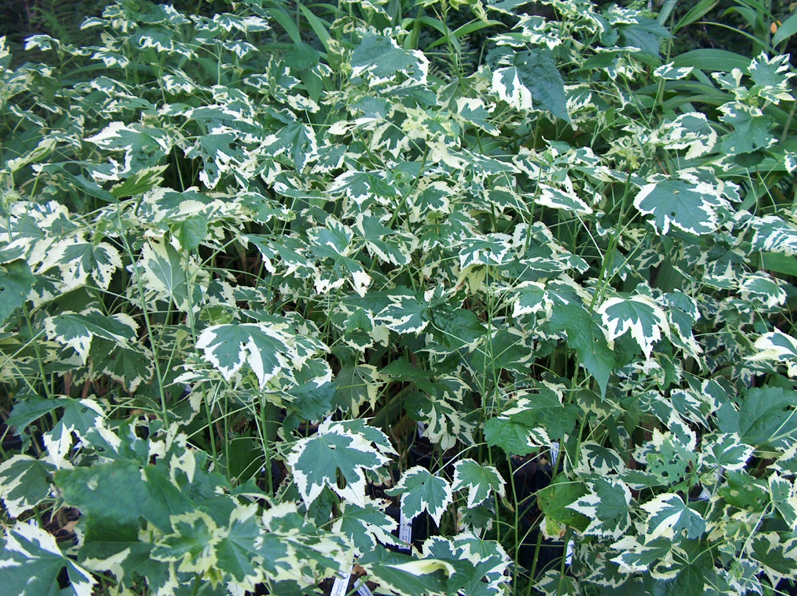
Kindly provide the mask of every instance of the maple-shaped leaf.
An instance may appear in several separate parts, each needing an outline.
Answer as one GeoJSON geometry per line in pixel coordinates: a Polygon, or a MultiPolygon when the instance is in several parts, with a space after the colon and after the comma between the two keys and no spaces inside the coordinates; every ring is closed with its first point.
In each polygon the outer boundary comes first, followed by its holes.
{"type": "Polygon", "coordinates": [[[255,374],[261,387],[265,387],[269,380],[279,375],[292,378],[294,369],[298,369],[315,353],[324,349],[324,345],[308,337],[299,338],[292,333],[287,324],[278,322],[217,325],[207,328],[199,335],[196,346],[207,360],[229,380],[247,363],[255,374]]]}
{"type": "Polygon", "coordinates": [[[415,294],[408,289],[398,289],[388,295],[389,304],[377,314],[377,321],[392,330],[402,334],[417,333],[423,330],[427,325],[431,316],[431,310],[428,304],[419,301],[415,294]]]}
{"type": "Polygon", "coordinates": [[[727,203],[712,185],[701,183],[695,184],[679,179],[664,179],[643,186],[634,199],[634,205],[641,213],[653,215],[651,222],[658,234],[667,234],[671,225],[681,230],[697,235],[708,234],[715,231],[719,225],[718,208],[727,203]]]}
{"type": "Polygon", "coordinates": [[[92,596],[96,580],[85,570],[64,554],[59,548],[53,535],[35,525],[17,522],[14,526],[6,529],[5,536],[0,542],[0,584],[4,592],[18,596],[42,596],[49,595],[78,596],[92,596]],[[67,571],[70,586],[61,590],[58,578],[65,566],[67,571]]]}
{"type": "Polygon", "coordinates": [[[611,478],[597,478],[586,483],[590,493],[567,506],[573,510],[591,519],[583,534],[617,539],[624,534],[631,524],[630,514],[631,492],[628,487],[622,480],[611,478]]]}
{"type": "Polygon", "coordinates": [[[191,159],[199,157],[203,160],[203,168],[198,176],[207,189],[214,189],[218,184],[222,176],[236,166],[240,166],[246,160],[246,156],[238,144],[237,137],[232,129],[225,130],[222,126],[208,134],[199,135],[194,144],[185,151],[185,157],[191,159]]]}
{"type": "Polygon", "coordinates": [[[254,503],[244,507],[237,507],[230,517],[230,524],[215,545],[216,566],[235,579],[236,584],[250,591],[255,591],[255,584],[262,581],[264,573],[263,566],[257,564],[258,558],[257,546],[263,545],[264,530],[256,518],[258,506],[254,503]]]}
{"type": "Polygon", "coordinates": [[[748,153],[761,149],[765,149],[775,142],[775,137],[770,133],[771,119],[757,108],[737,102],[731,102],[720,106],[720,110],[723,114],[719,119],[733,127],[733,131],[725,135],[721,144],[721,149],[725,154],[734,155],[748,153]]]}
{"type": "Polygon", "coordinates": [[[429,62],[422,52],[407,50],[399,47],[395,40],[386,35],[368,32],[363,37],[360,43],[352,52],[351,63],[351,80],[354,85],[365,81],[371,88],[391,83],[425,83],[428,72],[429,62]]]}
{"type": "Polygon", "coordinates": [[[651,500],[642,504],[641,508],[649,513],[647,521],[646,540],[662,537],[671,538],[676,538],[682,535],[689,539],[698,539],[705,530],[705,521],[698,512],[688,507],[679,495],[666,493],[657,496],[651,500]]]}
{"type": "Polygon", "coordinates": [[[277,133],[268,136],[259,149],[274,158],[281,157],[283,162],[294,167],[300,172],[308,163],[316,160],[318,156],[318,144],[315,131],[310,125],[294,122],[281,127],[277,133]]]}
{"type": "Polygon", "coordinates": [[[754,448],[741,442],[739,435],[735,433],[713,433],[702,436],[700,463],[706,466],[710,466],[718,470],[723,469],[731,471],[739,471],[745,469],[747,462],[754,452],[754,448]]]}
{"type": "Polygon", "coordinates": [[[386,493],[391,496],[401,495],[401,509],[407,519],[413,519],[426,510],[433,519],[439,525],[443,512],[453,501],[453,495],[451,486],[446,479],[432,474],[422,466],[416,466],[406,471],[393,489],[389,489],[386,493]]]}
{"type": "Polygon", "coordinates": [[[780,514],[789,527],[793,527],[797,521],[797,488],[793,481],[783,477],[776,473],[769,477],[768,482],[770,495],[772,503],[780,514]]]}
{"type": "Polygon", "coordinates": [[[754,348],[759,352],[747,358],[748,361],[756,362],[765,361],[777,361],[786,363],[790,377],[797,377],[797,339],[776,329],[774,332],[764,334],[757,338],[754,344],[754,348]]]}
{"type": "Polygon", "coordinates": [[[158,539],[150,555],[155,561],[179,563],[177,570],[183,572],[206,573],[217,561],[216,553],[214,548],[224,535],[209,514],[199,511],[194,511],[170,517],[170,524],[173,532],[158,539]]]}
{"type": "Polygon", "coordinates": [[[23,305],[34,284],[35,280],[28,265],[22,260],[16,260],[0,265],[0,324],[4,323],[16,309],[23,305]]]}
{"type": "Polygon", "coordinates": [[[471,508],[480,504],[493,492],[505,498],[505,481],[496,468],[492,466],[484,466],[471,459],[464,459],[456,463],[453,481],[452,490],[457,491],[467,489],[467,507],[471,508]]]}
{"type": "Polygon", "coordinates": [[[560,474],[551,484],[537,492],[537,504],[546,517],[558,523],[565,524],[583,531],[589,525],[590,520],[580,513],[567,507],[589,493],[583,483],[569,480],[560,474]]]}
{"type": "Polygon", "coordinates": [[[662,338],[662,331],[666,336],[670,336],[670,327],[664,311],[650,298],[644,295],[635,295],[627,298],[617,296],[607,299],[598,310],[601,315],[603,324],[608,331],[608,340],[613,340],[630,331],[631,335],[649,360],[654,344],[662,338]]]}
{"type": "Polygon", "coordinates": [[[540,184],[541,193],[535,202],[540,205],[572,212],[583,215],[588,215],[593,212],[592,208],[584,201],[574,193],[560,189],[554,188],[544,184],[540,184]]]}
{"type": "Polygon", "coordinates": [[[511,66],[499,68],[493,73],[492,90],[499,98],[518,110],[527,111],[532,109],[549,111],[552,115],[566,121],[570,121],[563,80],[556,66],[552,53],[548,50],[515,52],[511,66]]]}
{"type": "Polygon", "coordinates": [[[460,268],[464,269],[473,265],[500,265],[504,264],[514,257],[512,250],[512,237],[505,234],[495,233],[484,236],[465,239],[461,244],[459,251],[460,268]]]}
{"type": "Polygon", "coordinates": [[[753,446],[769,445],[782,448],[789,447],[797,434],[797,420],[794,414],[794,408],[797,404],[797,393],[780,387],[765,386],[753,388],[742,398],[738,411],[728,402],[717,413],[719,430],[725,433],[737,433],[744,443],[753,446]]]}
{"type": "Polygon", "coordinates": [[[502,415],[487,420],[484,426],[485,439],[489,446],[498,446],[508,454],[515,455],[526,455],[540,448],[549,446],[551,442],[546,430],[541,426],[529,427],[524,421],[502,415]]]}
{"type": "Polygon", "coordinates": [[[613,549],[622,553],[610,560],[619,566],[624,573],[642,572],[647,571],[649,567],[666,558],[671,553],[673,546],[673,540],[666,538],[640,541],[638,536],[627,535],[611,545],[613,549]]]}
{"type": "Polygon", "coordinates": [[[391,534],[398,526],[397,522],[383,511],[378,502],[366,500],[365,505],[361,507],[349,502],[341,503],[341,513],[332,526],[332,530],[346,536],[351,540],[358,555],[373,550],[378,544],[391,545],[398,545],[397,539],[391,534]]]}
{"type": "Polygon", "coordinates": [[[96,336],[113,342],[124,347],[135,338],[138,325],[130,316],[121,313],[109,316],[104,315],[97,309],[91,308],[79,313],[68,311],[45,319],[44,324],[47,335],[50,339],[73,349],[84,364],[87,359],[92,339],[96,336]]]}
{"type": "Polygon", "coordinates": [[[301,440],[295,444],[286,460],[292,471],[295,483],[303,500],[308,506],[316,500],[325,486],[333,490],[342,497],[360,506],[365,506],[365,471],[378,469],[389,461],[388,455],[392,451],[386,436],[377,429],[360,425],[361,420],[345,422],[334,422],[328,419],[320,425],[316,435],[301,440]],[[345,486],[339,487],[338,474],[345,480],[345,486]]]}
{"type": "Polygon", "coordinates": [[[36,506],[50,495],[52,475],[56,468],[54,465],[44,460],[36,459],[30,456],[17,454],[0,465],[0,497],[3,501],[10,517],[15,518],[36,506]]]}
{"type": "Polygon", "coordinates": [[[546,323],[545,329],[547,333],[556,334],[565,332],[567,337],[567,345],[576,351],[582,364],[595,379],[601,391],[601,396],[605,395],[609,379],[615,367],[615,358],[613,350],[609,346],[601,327],[593,320],[593,316],[582,306],[578,304],[565,304],[557,303],[554,307],[550,321],[546,323]]]}
{"type": "Polygon", "coordinates": [[[746,543],[748,556],[759,563],[769,578],[773,585],[777,585],[780,579],[797,579],[797,539],[784,537],[775,532],[758,532],[746,543]]]}
{"type": "MultiPolygon", "coordinates": [[[[112,445],[119,445],[119,439],[107,427],[105,421],[105,414],[100,404],[96,401],[89,399],[76,400],[70,398],[58,399],[56,407],[64,407],[63,414],[51,430],[45,433],[42,438],[53,463],[56,467],[61,468],[65,458],[74,442],[73,432],[81,441],[91,444],[90,433],[97,432],[108,443],[112,445]]],[[[27,400],[33,402],[38,400],[27,400]]],[[[52,400],[41,400],[47,402],[52,400]]]]}
{"type": "Polygon", "coordinates": [[[363,364],[354,365],[346,364],[339,371],[335,380],[336,390],[356,416],[361,406],[368,403],[372,409],[376,403],[379,388],[383,383],[375,367],[371,365],[363,364]]]}
{"type": "Polygon", "coordinates": [[[403,266],[409,264],[411,260],[410,250],[405,237],[390,228],[385,226],[376,218],[359,214],[357,218],[356,226],[360,231],[370,254],[377,256],[384,263],[391,263],[397,266],[403,266]]]}

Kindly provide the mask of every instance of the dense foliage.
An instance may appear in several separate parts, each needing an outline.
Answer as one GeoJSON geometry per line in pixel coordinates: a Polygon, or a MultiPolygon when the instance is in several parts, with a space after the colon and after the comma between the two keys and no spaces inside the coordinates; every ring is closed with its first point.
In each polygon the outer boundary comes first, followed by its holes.
{"type": "Polygon", "coordinates": [[[783,50],[797,30],[797,15],[780,23],[760,1],[737,0],[731,12],[748,23],[737,51],[703,48],[677,53],[678,38],[717,5],[707,0],[683,8],[668,0],[659,13],[584,0],[420,0],[343,0],[336,5],[247,0],[213,16],[139,0],[120,0],[83,22],[81,43],[36,34],[25,43],[37,62],[11,55],[0,37],[0,380],[6,394],[0,494],[4,506],[0,585],[19,595],[120,595],[369,594],[724,595],[769,594],[797,578],[797,331],[794,327],[797,227],[794,200],[797,153],[793,68],[783,50]]]}

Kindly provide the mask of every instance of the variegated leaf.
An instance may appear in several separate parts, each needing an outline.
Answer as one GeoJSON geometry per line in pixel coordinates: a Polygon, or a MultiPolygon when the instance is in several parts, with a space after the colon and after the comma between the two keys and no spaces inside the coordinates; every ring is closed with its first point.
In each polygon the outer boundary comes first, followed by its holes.
{"type": "Polygon", "coordinates": [[[601,315],[603,324],[607,330],[607,339],[611,341],[630,331],[631,335],[649,360],[654,344],[662,339],[662,331],[666,337],[670,335],[670,328],[665,313],[650,297],[643,295],[635,295],[627,298],[617,296],[610,298],[603,303],[597,311],[601,315]]]}
{"type": "Polygon", "coordinates": [[[681,179],[663,179],[643,186],[634,199],[634,205],[641,213],[654,215],[651,221],[657,233],[667,234],[671,225],[681,230],[697,235],[703,235],[715,231],[719,224],[718,209],[727,204],[715,187],[705,183],[694,184],[681,179]]]}
{"type": "Polygon", "coordinates": [[[285,322],[274,322],[218,325],[206,329],[199,335],[196,346],[202,352],[205,359],[221,372],[225,379],[229,380],[247,363],[255,374],[262,388],[273,378],[278,377],[293,378],[293,370],[300,368],[310,358],[318,352],[325,350],[325,346],[318,341],[307,337],[300,337],[294,334],[285,322]]]}
{"type": "Polygon", "coordinates": [[[0,496],[10,517],[16,518],[45,500],[50,495],[52,475],[56,467],[45,460],[39,460],[24,454],[13,456],[0,466],[0,496]]]}
{"type": "Polygon", "coordinates": [[[0,540],[2,556],[0,567],[0,581],[3,591],[16,596],[41,596],[53,594],[68,596],[92,596],[96,580],[84,569],[62,553],[53,535],[35,525],[17,522],[14,526],[6,529],[4,538],[0,540]],[[65,566],[70,585],[62,590],[58,578],[65,566]]]}
{"type": "Polygon", "coordinates": [[[457,491],[467,489],[467,507],[472,508],[480,504],[494,491],[500,498],[505,498],[505,481],[496,468],[492,466],[484,466],[471,459],[464,459],[456,463],[453,481],[452,490],[457,491]]]}
{"type": "Polygon", "coordinates": [[[788,373],[790,377],[797,376],[797,339],[778,330],[761,335],[755,342],[754,346],[758,353],[746,358],[750,361],[774,361],[785,362],[788,368],[788,373]]]}
{"type": "Polygon", "coordinates": [[[624,534],[631,524],[630,513],[631,493],[628,487],[622,480],[609,478],[598,478],[587,483],[590,493],[582,497],[567,507],[588,517],[591,521],[583,534],[617,539],[624,534]]]}
{"type": "Polygon", "coordinates": [[[389,461],[387,455],[392,453],[387,437],[376,428],[363,426],[365,421],[335,422],[328,419],[320,425],[316,436],[303,439],[294,445],[286,460],[293,473],[294,481],[304,502],[310,506],[318,497],[326,486],[344,498],[361,507],[365,507],[365,471],[378,469],[389,461]],[[345,486],[341,488],[338,482],[338,474],[345,480],[345,486]]]}
{"type": "Polygon", "coordinates": [[[731,471],[740,471],[745,469],[747,462],[754,452],[754,448],[741,442],[737,433],[717,433],[705,435],[702,440],[700,460],[702,465],[710,466],[716,470],[723,469],[731,471]]]}
{"type": "Polygon", "coordinates": [[[406,471],[394,488],[385,492],[392,496],[401,496],[401,508],[407,519],[413,519],[426,510],[438,525],[445,510],[453,501],[453,495],[451,486],[445,478],[432,474],[422,466],[416,466],[406,471]]]}
{"type": "Polygon", "coordinates": [[[689,539],[697,539],[702,535],[706,527],[705,521],[698,512],[688,507],[679,495],[666,493],[657,496],[651,500],[642,504],[641,508],[650,514],[647,520],[646,541],[653,540],[661,537],[673,539],[683,536],[689,539]]]}
{"type": "Polygon", "coordinates": [[[67,311],[55,316],[45,319],[44,324],[47,335],[50,339],[75,350],[82,363],[86,363],[92,338],[97,337],[109,340],[122,347],[126,347],[136,336],[137,324],[130,316],[121,313],[109,316],[101,314],[98,310],[92,308],[79,313],[67,311]]]}

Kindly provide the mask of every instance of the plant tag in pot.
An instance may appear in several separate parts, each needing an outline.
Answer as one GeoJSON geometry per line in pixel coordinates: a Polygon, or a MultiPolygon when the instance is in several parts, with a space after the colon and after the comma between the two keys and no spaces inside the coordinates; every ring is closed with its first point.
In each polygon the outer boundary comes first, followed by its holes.
{"type": "Polygon", "coordinates": [[[401,544],[398,549],[407,551],[411,550],[410,544],[412,540],[412,520],[408,520],[405,516],[403,510],[400,510],[399,529],[399,540],[407,544],[401,544]]]}
{"type": "Polygon", "coordinates": [[[556,467],[560,450],[560,445],[558,441],[555,441],[551,443],[550,451],[552,468],[555,469],[556,467]]]}
{"type": "Polygon", "coordinates": [[[366,584],[359,580],[356,581],[355,586],[357,590],[357,594],[361,596],[373,596],[373,594],[366,584]]]}
{"type": "Polygon", "coordinates": [[[348,593],[348,589],[349,581],[351,575],[351,571],[343,575],[336,578],[329,596],[344,596],[348,593]]]}

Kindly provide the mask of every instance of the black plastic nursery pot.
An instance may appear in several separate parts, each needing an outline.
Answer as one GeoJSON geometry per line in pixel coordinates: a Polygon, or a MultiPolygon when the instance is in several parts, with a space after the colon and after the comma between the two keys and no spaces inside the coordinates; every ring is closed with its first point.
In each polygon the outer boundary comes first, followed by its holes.
{"type": "Polygon", "coordinates": [[[517,562],[530,571],[534,568],[534,577],[539,579],[547,570],[559,566],[562,558],[565,554],[565,542],[547,539],[541,535],[541,530],[524,517],[520,521],[519,536],[522,540],[517,552],[517,562]],[[537,546],[539,542],[539,550],[537,546]]]}
{"type": "Polygon", "coordinates": [[[512,456],[509,462],[513,477],[518,504],[528,504],[533,496],[540,490],[550,485],[553,475],[553,467],[547,459],[537,454],[525,457],[512,456]]]}

